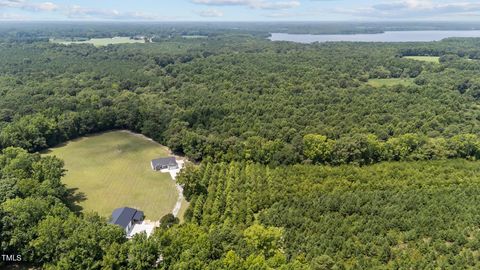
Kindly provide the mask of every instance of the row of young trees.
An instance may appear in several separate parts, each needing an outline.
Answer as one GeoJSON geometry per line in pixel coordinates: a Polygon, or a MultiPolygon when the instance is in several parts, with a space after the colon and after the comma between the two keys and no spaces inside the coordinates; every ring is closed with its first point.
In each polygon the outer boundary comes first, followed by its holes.
{"type": "MultiPolygon", "coordinates": [[[[273,168],[251,163],[210,163],[190,168],[178,178],[185,188],[185,194],[192,204],[185,216],[188,224],[195,224],[209,232],[210,237],[222,242],[216,246],[224,253],[230,249],[243,258],[243,245],[232,231],[244,232],[259,224],[265,228],[272,228],[270,239],[274,238],[274,228],[282,228],[283,251],[288,261],[307,262],[310,269],[411,269],[444,268],[466,269],[479,267],[480,260],[475,254],[480,245],[478,232],[475,228],[480,212],[476,206],[479,191],[478,162],[461,160],[447,161],[389,162],[363,167],[347,165],[338,167],[301,165],[273,168]],[[230,234],[217,228],[230,228],[230,234]]],[[[172,266],[189,256],[193,261],[200,256],[194,246],[204,240],[192,241],[169,258],[172,266]]],[[[272,243],[261,245],[265,248],[272,247],[272,243]]]]}

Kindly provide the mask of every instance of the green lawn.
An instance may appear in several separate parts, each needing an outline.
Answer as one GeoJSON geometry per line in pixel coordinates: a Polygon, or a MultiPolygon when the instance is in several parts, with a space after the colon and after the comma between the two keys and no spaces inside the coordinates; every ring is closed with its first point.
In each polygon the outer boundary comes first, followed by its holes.
{"type": "Polygon", "coordinates": [[[112,38],[95,38],[85,41],[72,41],[61,39],[51,39],[50,42],[64,44],[64,45],[77,44],[92,44],[97,47],[105,46],[113,44],[117,44],[138,43],[145,43],[145,41],[143,40],[137,40],[131,39],[128,37],[116,37],[112,38]]]}
{"type": "Polygon", "coordinates": [[[406,56],[403,58],[419,61],[434,63],[440,63],[439,58],[440,60],[440,57],[432,56],[406,56]]]}
{"type": "MultiPolygon", "coordinates": [[[[84,211],[95,211],[108,218],[115,208],[126,206],[137,208],[143,210],[148,220],[158,220],[164,215],[171,212],[175,205],[178,195],[174,182],[168,173],[153,172],[149,164],[151,159],[168,155],[168,149],[142,136],[123,131],[114,131],[77,139],[62,146],[48,150],[48,155],[54,155],[64,160],[67,171],[63,181],[70,188],[78,188],[77,192],[85,193],[86,199],[79,203],[84,211]]],[[[187,207],[185,201],[181,208],[187,207]]],[[[180,211],[181,215],[185,208],[180,211]]]]}
{"type": "Polygon", "coordinates": [[[387,79],[372,79],[368,80],[368,84],[374,87],[391,86],[400,85],[409,86],[414,84],[414,80],[411,78],[389,78],[387,79]]]}

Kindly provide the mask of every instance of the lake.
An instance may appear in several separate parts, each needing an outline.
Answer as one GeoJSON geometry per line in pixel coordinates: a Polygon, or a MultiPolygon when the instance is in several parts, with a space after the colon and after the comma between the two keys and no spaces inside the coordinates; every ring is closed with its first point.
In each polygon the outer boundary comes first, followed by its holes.
{"type": "Polygon", "coordinates": [[[437,41],[451,37],[480,37],[480,30],[462,31],[453,30],[455,31],[389,31],[378,34],[358,34],[348,35],[344,34],[328,35],[297,34],[277,33],[272,33],[269,39],[272,41],[288,41],[300,43],[327,42],[338,42],[342,41],[351,42],[424,42],[437,41]]]}

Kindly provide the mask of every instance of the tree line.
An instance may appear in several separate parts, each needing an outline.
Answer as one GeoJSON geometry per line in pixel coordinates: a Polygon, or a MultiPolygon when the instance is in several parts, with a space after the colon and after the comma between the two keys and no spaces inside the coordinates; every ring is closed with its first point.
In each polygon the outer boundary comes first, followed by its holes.
{"type": "Polygon", "coordinates": [[[358,134],[351,137],[343,137],[337,140],[330,139],[325,136],[316,134],[307,134],[303,140],[303,153],[306,161],[321,164],[352,164],[365,165],[372,164],[383,161],[401,161],[432,160],[462,158],[472,160],[476,160],[480,158],[480,138],[475,134],[464,134],[456,135],[450,138],[430,138],[424,135],[418,134],[406,134],[396,137],[392,137],[385,141],[380,141],[374,134],[358,134]]]}

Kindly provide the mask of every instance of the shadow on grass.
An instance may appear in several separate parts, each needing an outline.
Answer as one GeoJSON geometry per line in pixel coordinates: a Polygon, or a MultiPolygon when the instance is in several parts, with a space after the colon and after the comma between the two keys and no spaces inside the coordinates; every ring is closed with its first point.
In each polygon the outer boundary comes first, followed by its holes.
{"type": "Polygon", "coordinates": [[[66,204],[69,209],[76,213],[80,213],[83,209],[84,208],[78,204],[86,200],[87,198],[84,192],[78,192],[78,188],[69,188],[68,190],[67,188],[66,204]]]}
{"type": "Polygon", "coordinates": [[[39,152],[41,155],[47,155],[53,152],[53,149],[52,151],[49,147],[49,149],[46,149],[39,152]]]}
{"type": "Polygon", "coordinates": [[[53,145],[53,148],[48,148],[40,151],[38,152],[42,155],[46,155],[52,153],[54,148],[62,147],[66,146],[68,144],[68,140],[67,142],[63,142],[55,145],[54,147],[53,145]]]}

